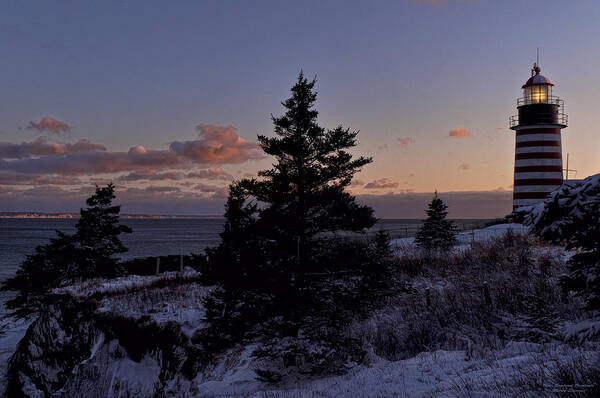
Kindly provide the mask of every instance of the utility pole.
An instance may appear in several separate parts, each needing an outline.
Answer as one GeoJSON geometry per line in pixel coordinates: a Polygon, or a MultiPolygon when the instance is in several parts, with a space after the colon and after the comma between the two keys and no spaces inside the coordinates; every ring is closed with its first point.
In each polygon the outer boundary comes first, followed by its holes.
{"type": "Polygon", "coordinates": [[[566,168],[562,170],[566,171],[565,172],[565,181],[567,181],[568,183],[569,177],[569,171],[571,171],[577,173],[577,170],[569,169],[569,153],[567,153],[566,164],[566,168]]]}

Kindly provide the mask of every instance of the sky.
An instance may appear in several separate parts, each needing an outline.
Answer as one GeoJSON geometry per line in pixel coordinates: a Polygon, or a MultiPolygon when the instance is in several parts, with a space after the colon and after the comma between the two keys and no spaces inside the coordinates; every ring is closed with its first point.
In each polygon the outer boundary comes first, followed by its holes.
{"type": "Polygon", "coordinates": [[[341,125],[360,131],[354,153],[372,156],[374,161],[357,175],[350,189],[360,201],[374,206],[378,218],[423,218],[423,209],[436,189],[449,204],[450,216],[458,218],[488,218],[506,215],[511,210],[515,139],[507,118],[516,112],[516,102],[540,47],[541,72],[555,84],[554,93],[564,99],[570,127],[563,131],[563,154],[569,153],[569,168],[576,169],[578,178],[600,172],[600,149],[597,145],[595,119],[600,99],[600,82],[595,74],[600,60],[600,2],[594,0],[562,1],[408,0],[386,1],[108,1],[99,3],[74,1],[8,1],[0,3],[0,197],[0,211],[78,211],[97,184],[113,181],[124,213],[221,215],[227,186],[232,180],[254,175],[272,164],[256,144],[256,134],[273,135],[270,116],[284,113],[280,102],[287,98],[300,70],[317,80],[319,123],[328,129],[341,125]]]}

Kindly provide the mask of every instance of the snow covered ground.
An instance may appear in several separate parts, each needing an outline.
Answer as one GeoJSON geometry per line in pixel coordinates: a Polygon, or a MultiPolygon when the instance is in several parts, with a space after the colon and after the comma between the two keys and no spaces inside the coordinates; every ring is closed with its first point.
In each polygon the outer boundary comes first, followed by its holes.
{"type": "MultiPolygon", "coordinates": [[[[547,396],[573,388],[562,384],[552,377],[558,366],[577,366],[574,362],[586,366],[599,359],[597,347],[576,349],[564,344],[545,345],[530,343],[511,342],[501,350],[490,353],[490,357],[470,359],[465,351],[447,351],[441,350],[421,353],[412,358],[398,361],[388,361],[375,357],[375,362],[368,366],[363,365],[354,367],[345,375],[308,380],[273,389],[255,379],[249,360],[224,375],[221,381],[212,381],[196,384],[196,390],[202,396],[234,397],[238,396],[255,397],[429,397],[485,396],[490,397],[523,396],[547,396]]],[[[586,386],[579,386],[579,391],[585,391],[586,386]]]]}
{"type": "MultiPolygon", "coordinates": [[[[545,343],[537,343],[513,340],[494,348],[494,344],[472,348],[470,339],[463,347],[456,346],[457,350],[431,348],[411,358],[395,360],[387,360],[377,355],[371,347],[366,361],[362,365],[348,364],[349,372],[345,375],[289,381],[276,387],[257,380],[254,369],[260,366],[260,360],[252,356],[255,346],[238,347],[216,363],[215,367],[199,374],[185,385],[191,392],[184,396],[307,397],[373,397],[486,396],[490,397],[517,396],[551,396],[558,392],[567,392],[574,387],[561,385],[561,379],[557,376],[562,368],[580,370],[600,362],[600,342],[583,342],[600,333],[600,319],[574,319],[557,326],[562,337],[545,343]]],[[[98,311],[123,316],[134,319],[149,318],[158,324],[176,322],[189,339],[203,325],[204,311],[202,300],[211,289],[198,283],[198,273],[188,268],[184,273],[167,273],[156,276],[132,276],[110,280],[95,280],[54,291],[82,299],[98,297],[98,311]]],[[[4,319],[0,325],[5,332],[0,337],[0,396],[6,374],[6,363],[30,322],[4,319]]],[[[510,230],[516,234],[527,234],[527,228],[519,224],[501,224],[479,230],[463,232],[458,235],[459,244],[455,250],[460,255],[471,246],[471,242],[484,242],[501,236],[510,230]]],[[[111,363],[111,369],[119,374],[131,374],[131,380],[139,379],[139,385],[144,385],[144,380],[155,380],[159,364],[144,356],[139,363],[126,358],[120,363],[111,363]]],[[[434,287],[432,312],[443,295],[461,275],[456,275],[454,280],[440,274],[439,281],[426,276],[415,277],[413,287],[420,291],[418,282],[434,287]]],[[[396,317],[398,323],[388,323],[394,327],[402,327],[408,320],[400,308],[396,313],[382,313],[388,317],[396,317]]],[[[414,248],[414,238],[396,239],[392,244],[400,250],[414,248]]],[[[560,248],[535,248],[557,253],[552,259],[568,254],[560,248]]],[[[100,338],[94,346],[89,360],[94,359],[95,351],[104,341],[100,338]]],[[[578,386],[580,392],[586,392],[586,386],[578,386]]],[[[401,332],[394,329],[395,336],[401,332]]],[[[375,322],[374,318],[364,322],[375,322]]],[[[425,328],[431,329],[429,322],[425,328]]]]}
{"type": "MultiPolygon", "coordinates": [[[[455,249],[463,249],[473,242],[483,242],[497,238],[507,233],[509,230],[516,234],[528,234],[528,227],[521,224],[513,223],[508,223],[506,224],[501,224],[495,225],[481,229],[478,229],[470,231],[463,231],[457,234],[458,245],[455,249]]],[[[410,237],[408,238],[403,238],[392,240],[392,246],[399,249],[414,247],[414,237],[410,237]]]]}

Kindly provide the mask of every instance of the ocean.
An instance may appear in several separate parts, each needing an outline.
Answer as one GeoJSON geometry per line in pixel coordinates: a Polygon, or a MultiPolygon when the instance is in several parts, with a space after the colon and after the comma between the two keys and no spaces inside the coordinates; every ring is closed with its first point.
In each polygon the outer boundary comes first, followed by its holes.
{"type": "MultiPolygon", "coordinates": [[[[122,219],[120,223],[130,226],[134,233],[121,235],[123,243],[130,250],[119,257],[127,259],[152,256],[200,253],[205,248],[218,244],[223,224],[223,218],[185,218],[181,219],[162,218],[158,219],[122,219]]],[[[33,253],[36,246],[47,243],[49,238],[54,237],[56,229],[69,233],[73,233],[76,219],[16,218],[0,218],[0,282],[13,276],[27,254],[33,253]]],[[[412,236],[423,222],[419,220],[386,219],[378,222],[369,232],[373,233],[380,228],[387,230],[393,238],[412,236]]],[[[486,220],[454,220],[460,229],[479,228],[486,220]]],[[[0,315],[4,312],[3,303],[12,294],[0,291],[0,315]]]]}

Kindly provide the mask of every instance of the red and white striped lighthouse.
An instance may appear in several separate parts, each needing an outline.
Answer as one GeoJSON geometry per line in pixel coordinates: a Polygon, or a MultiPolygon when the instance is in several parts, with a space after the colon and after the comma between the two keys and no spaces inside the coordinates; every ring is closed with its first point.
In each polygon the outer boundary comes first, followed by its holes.
{"type": "Polygon", "coordinates": [[[513,211],[519,207],[532,205],[545,199],[549,193],[557,189],[562,185],[563,179],[561,140],[561,129],[567,128],[567,116],[564,112],[564,102],[559,98],[551,94],[553,85],[546,76],[541,75],[539,66],[535,62],[531,76],[523,86],[523,96],[517,100],[518,115],[510,117],[510,128],[516,131],[516,143],[514,176],[513,211]]]}

